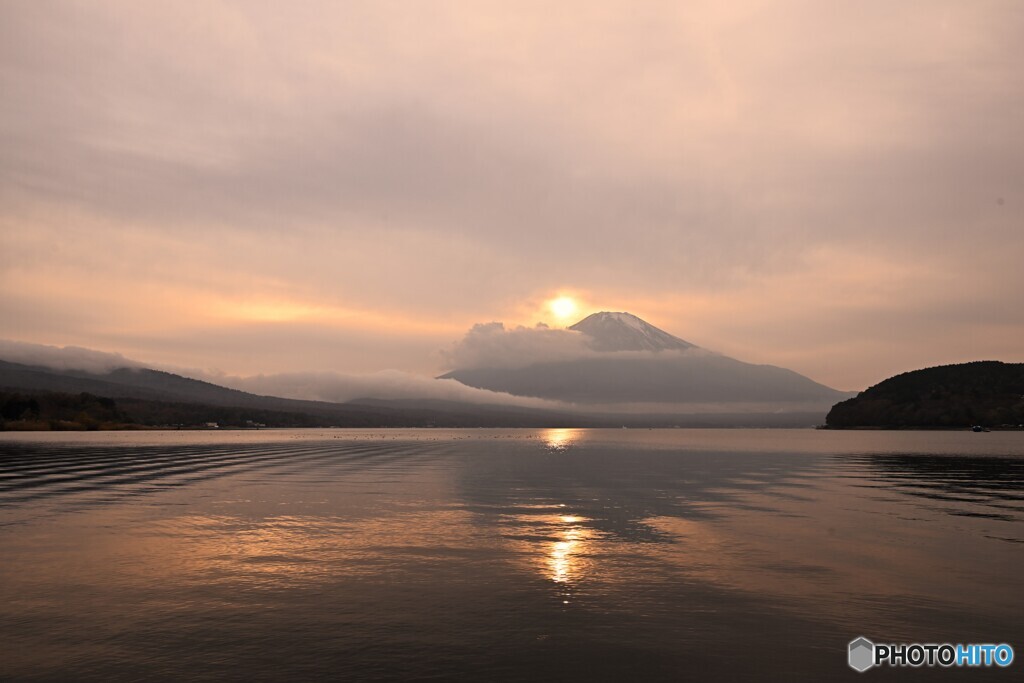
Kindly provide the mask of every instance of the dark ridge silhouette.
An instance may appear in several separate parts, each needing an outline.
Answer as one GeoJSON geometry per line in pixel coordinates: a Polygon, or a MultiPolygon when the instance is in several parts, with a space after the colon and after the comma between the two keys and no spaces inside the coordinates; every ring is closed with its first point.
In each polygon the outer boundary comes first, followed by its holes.
{"type": "Polygon", "coordinates": [[[1024,363],[1010,364],[997,361],[978,361],[967,363],[926,368],[897,375],[869,388],[855,397],[836,404],[827,415],[826,423],[829,428],[950,428],[1018,426],[1024,423],[1024,363]]]}

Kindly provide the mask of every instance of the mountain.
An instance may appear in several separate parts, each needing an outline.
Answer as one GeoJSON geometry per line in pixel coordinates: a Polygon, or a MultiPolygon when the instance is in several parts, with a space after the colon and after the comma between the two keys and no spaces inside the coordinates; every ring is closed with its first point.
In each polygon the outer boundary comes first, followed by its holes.
{"type": "Polygon", "coordinates": [[[826,423],[829,428],[856,428],[860,427],[901,428],[927,427],[938,428],[970,427],[974,425],[995,426],[1024,424],[1024,363],[1011,364],[994,361],[979,361],[968,363],[934,367],[904,373],[885,380],[850,399],[839,403],[827,414],[826,423]]]}
{"type": "Polygon", "coordinates": [[[775,366],[750,364],[702,349],[662,330],[631,314],[622,312],[600,312],[588,317],[568,328],[584,335],[591,352],[572,359],[531,363],[520,367],[489,366],[456,369],[442,376],[474,387],[520,395],[585,404],[674,404],[677,412],[693,411],[699,406],[715,405],[722,410],[758,411],[801,410],[817,411],[822,419],[832,404],[851,395],[827,387],[793,371],[775,366]]]}
{"type": "Polygon", "coordinates": [[[600,312],[591,315],[568,328],[580,332],[589,337],[588,345],[593,349],[599,351],[647,351],[684,350],[698,348],[694,345],[662,330],[631,314],[623,312],[600,312]]]}

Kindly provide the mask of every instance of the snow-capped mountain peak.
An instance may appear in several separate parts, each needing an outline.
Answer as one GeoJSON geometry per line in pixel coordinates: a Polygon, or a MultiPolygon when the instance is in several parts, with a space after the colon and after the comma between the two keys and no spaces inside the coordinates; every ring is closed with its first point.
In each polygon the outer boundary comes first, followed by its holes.
{"type": "Polygon", "coordinates": [[[692,349],[696,346],[666,332],[627,312],[599,312],[589,316],[568,328],[582,333],[590,337],[589,343],[592,348],[599,351],[654,351],[692,349]]]}

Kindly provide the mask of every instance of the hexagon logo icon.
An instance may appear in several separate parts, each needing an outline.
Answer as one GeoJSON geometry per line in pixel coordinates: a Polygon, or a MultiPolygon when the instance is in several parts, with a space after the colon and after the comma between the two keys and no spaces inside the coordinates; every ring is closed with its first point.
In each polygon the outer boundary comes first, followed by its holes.
{"type": "Polygon", "coordinates": [[[848,662],[850,667],[859,672],[863,672],[870,668],[874,665],[874,644],[869,640],[863,637],[859,637],[848,644],[848,662]]]}

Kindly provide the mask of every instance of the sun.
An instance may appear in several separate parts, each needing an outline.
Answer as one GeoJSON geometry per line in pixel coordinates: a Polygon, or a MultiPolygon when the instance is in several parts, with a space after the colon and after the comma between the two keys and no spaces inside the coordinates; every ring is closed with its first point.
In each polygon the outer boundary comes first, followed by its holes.
{"type": "Polygon", "coordinates": [[[556,318],[563,321],[569,319],[575,315],[578,309],[576,302],[571,298],[567,296],[561,296],[550,301],[548,307],[556,318]]]}

